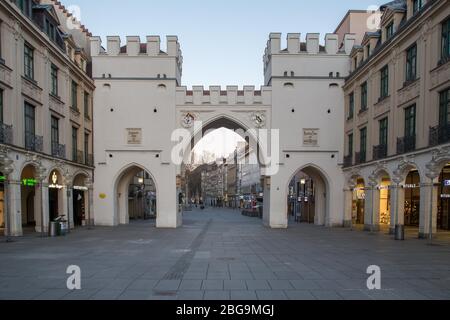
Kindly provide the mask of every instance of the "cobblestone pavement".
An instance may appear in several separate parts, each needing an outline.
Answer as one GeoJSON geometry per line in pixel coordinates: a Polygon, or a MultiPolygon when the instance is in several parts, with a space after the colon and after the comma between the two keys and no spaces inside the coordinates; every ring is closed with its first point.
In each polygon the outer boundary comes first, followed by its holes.
{"type": "Polygon", "coordinates": [[[271,230],[263,226],[261,220],[241,216],[237,211],[221,209],[189,212],[185,214],[183,227],[177,230],[155,229],[151,222],[135,222],[130,225],[111,228],[80,229],[63,238],[40,238],[36,235],[29,235],[12,243],[0,242],[0,299],[131,299],[250,300],[368,299],[450,299],[450,242],[442,242],[430,247],[425,240],[412,239],[402,242],[393,241],[391,237],[382,233],[374,234],[344,229],[332,229],[302,224],[294,224],[287,230],[271,230]],[[366,281],[368,277],[366,270],[369,265],[378,265],[382,272],[382,291],[367,291],[366,281]],[[69,265],[79,265],[82,272],[82,290],[69,291],[66,286],[67,275],[66,270],[69,265]]]}

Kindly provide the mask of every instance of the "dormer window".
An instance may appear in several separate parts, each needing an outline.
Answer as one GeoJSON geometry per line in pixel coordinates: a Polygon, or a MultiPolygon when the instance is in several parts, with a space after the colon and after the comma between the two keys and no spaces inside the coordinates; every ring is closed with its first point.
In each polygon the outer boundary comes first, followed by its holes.
{"type": "Polygon", "coordinates": [[[16,0],[16,4],[22,12],[25,15],[29,17],[33,16],[32,15],[32,0],[16,0]]]}
{"type": "Polygon", "coordinates": [[[413,14],[415,14],[421,10],[423,6],[423,2],[425,1],[421,0],[413,0],[413,14]]]}
{"type": "Polygon", "coordinates": [[[45,32],[51,40],[55,42],[56,40],[56,29],[54,25],[47,19],[45,19],[45,32]]]}
{"type": "Polygon", "coordinates": [[[392,21],[391,23],[387,25],[386,30],[386,40],[388,40],[393,37],[394,31],[394,22],[392,21]]]}

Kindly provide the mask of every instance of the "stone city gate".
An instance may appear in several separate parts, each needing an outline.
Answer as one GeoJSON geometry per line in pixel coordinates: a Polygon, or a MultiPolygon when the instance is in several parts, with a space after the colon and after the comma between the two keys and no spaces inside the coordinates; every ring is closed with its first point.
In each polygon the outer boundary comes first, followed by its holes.
{"type": "MultiPolygon", "coordinates": [[[[181,85],[183,59],[177,37],[168,35],[166,51],[162,51],[159,36],[149,36],[146,43],[141,43],[139,37],[127,37],[127,44],[122,47],[119,37],[107,37],[107,50],[101,46],[101,38],[91,38],[91,52],[93,63],[93,75],[97,89],[94,100],[96,177],[95,182],[95,221],[97,225],[116,225],[128,222],[127,205],[128,190],[127,183],[135,172],[145,170],[156,185],[157,207],[157,227],[174,228],[182,225],[182,215],[178,209],[177,177],[181,171],[181,161],[174,160],[174,150],[183,135],[187,137],[182,151],[195,144],[205,130],[220,128],[250,130],[249,140],[259,150],[264,188],[264,223],[273,228],[284,228],[288,227],[287,200],[290,179],[301,169],[312,173],[323,181],[317,200],[323,204],[316,218],[316,224],[330,226],[343,226],[343,205],[342,192],[344,181],[341,166],[343,151],[342,123],[344,98],[340,88],[348,71],[348,51],[338,49],[337,35],[327,35],[324,47],[319,46],[319,34],[307,34],[305,44],[301,45],[300,34],[288,34],[288,49],[281,50],[281,34],[270,34],[264,58],[265,85],[256,91],[254,86],[228,86],[225,90],[217,86],[208,87],[194,86],[191,91],[181,85]],[[342,208],[331,212],[330,208],[342,208]]],[[[355,39],[347,35],[345,48],[350,48],[355,39]]]]}

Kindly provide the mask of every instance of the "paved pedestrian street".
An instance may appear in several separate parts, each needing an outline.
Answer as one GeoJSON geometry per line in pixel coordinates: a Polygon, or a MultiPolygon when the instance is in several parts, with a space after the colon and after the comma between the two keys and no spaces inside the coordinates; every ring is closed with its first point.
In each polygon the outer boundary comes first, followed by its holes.
{"type": "Polygon", "coordinates": [[[138,300],[149,299],[228,300],[258,300],[365,299],[450,299],[450,243],[445,241],[429,246],[425,240],[409,239],[403,242],[395,242],[385,233],[373,234],[345,229],[330,229],[309,225],[291,223],[289,230],[272,230],[263,226],[261,220],[241,216],[238,211],[226,209],[210,209],[204,211],[196,210],[185,213],[183,227],[179,229],[156,229],[148,220],[114,228],[79,229],[62,238],[40,238],[34,234],[18,239],[13,243],[0,242],[0,299],[103,299],[138,300]],[[81,290],[69,291],[66,285],[67,277],[66,270],[71,264],[81,267],[81,290]],[[374,264],[381,268],[382,290],[367,290],[367,267],[374,264]]]}

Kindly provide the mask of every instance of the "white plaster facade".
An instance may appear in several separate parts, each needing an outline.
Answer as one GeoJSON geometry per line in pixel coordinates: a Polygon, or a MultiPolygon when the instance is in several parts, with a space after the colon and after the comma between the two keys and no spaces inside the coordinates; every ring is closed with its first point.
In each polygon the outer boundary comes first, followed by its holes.
{"type": "MultiPolygon", "coordinates": [[[[284,228],[288,227],[287,206],[288,187],[291,179],[300,169],[317,178],[320,198],[316,225],[342,226],[344,221],[343,208],[343,196],[344,178],[341,168],[344,142],[342,136],[344,113],[344,96],[341,88],[350,69],[349,54],[354,42],[354,35],[346,35],[343,49],[339,50],[338,36],[334,34],[325,35],[325,47],[319,46],[319,34],[307,34],[305,43],[300,41],[300,34],[287,34],[287,50],[281,49],[281,34],[273,33],[269,39],[264,57],[265,84],[258,91],[251,85],[240,90],[237,86],[228,86],[225,90],[215,86],[206,89],[201,86],[194,86],[191,91],[181,85],[182,65],[183,59],[177,37],[168,36],[165,51],[161,51],[159,36],[149,36],[146,43],[141,44],[139,37],[127,37],[127,44],[122,46],[119,37],[108,37],[106,51],[101,45],[101,38],[91,38],[91,54],[93,61],[93,77],[97,88],[94,99],[94,116],[96,175],[94,190],[95,221],[97,225],[113,226],[128,222],[126,202],[127,185],[135,167],[147,170],[155,182],[157,195],[157,227],[175,228],[182,225],[182,215],[178,208],[177,176],[180,172],[180,165],[172,161],[171,154],[176,143],[171,141],[171,135],[176,129],[187,128],[192,139],[198,138],[204,130],[225,127],[232,129],[279,129],[280,148],[273,140],[266,145],[260,144],[261,157],[266,165],[262,165],[261,174],[264,178],[264,223],[273,228],[284,228]],[[203,124],[201,128],[182,121],[187,117],[203,124]],[[279,167],[278,172],[269,172],[270,165],[279,167]],[[262,122],[255,122],[255,114],[262,118],[262,122]]],[[[250,140],[261,143],[261,136],[250,135],[250,140]]]]}

